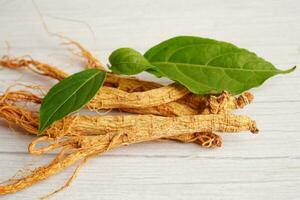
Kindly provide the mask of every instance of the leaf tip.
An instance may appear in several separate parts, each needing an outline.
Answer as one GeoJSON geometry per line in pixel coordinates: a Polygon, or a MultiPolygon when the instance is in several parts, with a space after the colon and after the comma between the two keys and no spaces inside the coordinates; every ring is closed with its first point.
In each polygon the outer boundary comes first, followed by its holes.
{"type": "Polygon", "coordinates": [[[298,67],[296,66],[295,66],[291,68],[286,70],[282,70],[281,74],[282,73],[283,74],[287,74],[292,72],[298,67]]]}

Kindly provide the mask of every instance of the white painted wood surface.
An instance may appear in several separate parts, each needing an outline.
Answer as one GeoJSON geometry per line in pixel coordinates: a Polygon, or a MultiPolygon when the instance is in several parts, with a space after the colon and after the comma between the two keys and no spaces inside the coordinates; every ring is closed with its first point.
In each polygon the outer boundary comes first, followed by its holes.
{"type": "MultiPolygon", "coordinates": [[[[254,90],[255,102],[241,112],[249,115],[256,120],[261,131],[257,136],[247,133],[223,136],[223,147],[218,149],[204,149],[192,144],[183,144],[168,142],[154,142],[134,145],[114,150],[92,160],[83,168],[78,177],[67,190],[56,195],[51,199],[97,199],[110,200],[129,199],[160,200],[201,199],[300,199],[300,74],[298,69],[292,74],[276,77],[266,82],[263,87],[254,90]]],[[[110,53],[116,48],[126,46],[142,51],[163,40],[176,35],[197,35],[232,42],[240,46],[253,50],[282,69],[295,65],[300,65],[300,0],[253,0],[249,1],[231,0],[222,1],[212,0],[130,0],[109,1],[57,0],[48,1],[36,0],[50,31],[61,33],[78,41],[91,50],[105,63],[110,53]],[[95,36],[91,32],[86,24],[90,26],[95,36]]],[[[48,36],[43,28],[41,20],[34,7],[31,0],[0,0],[0,55],[6,54],[5,40],[11,44],[11,54],[17,56],[29,54],[35,58],[54,64],[69,72],[77,71],[81,63],[80,59],[73,55],[63,46],[59,46],[59,40],[48,36]]],[[[27,145],[32,138],[12,131],[6,127],[6,123],[0,123],[0,182],[8,179],[19,170],[31,169],[52,158],[54,155],[32,156],[27,154],[27,145]]],[[[16,194],[0,197],[0,199],[35,199],[52,191],[65,182],[71,171],[69,168],[62,173],[30,188],[16,194]]],[[[0,73],[0,87],[2,91],[16,80],[39,83],[50,86],[52,82],[38,76],[2,69],[0,73]]],[[[150,75],[141,76],[151,79],[150,75]]]]}

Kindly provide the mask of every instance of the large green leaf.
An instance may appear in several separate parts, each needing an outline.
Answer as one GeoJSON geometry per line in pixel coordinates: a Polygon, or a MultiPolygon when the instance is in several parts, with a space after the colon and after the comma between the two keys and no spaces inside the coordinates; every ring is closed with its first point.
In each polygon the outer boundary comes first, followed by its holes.
{"type": "MultiPolygon", "coordinates": [[[[180,83],[188,88],[192,92],[198,94],[219,93],[226,90],[233,94],[238,94],[251,88],[259,86],[267,79],[274,75],[288,73],[294,70],[295,67],[285,71],[277,69],[270,63],[259,57],[256,54],[245,49],[239,48],[232,44],[215,40],[197,37],[187,36],[179,36],[163,42],[155,46],[146,52],[143,59],[140,54],[136,54],[137,58],[131,58],[129,62],[126,62],[126,53],[117,55],[123,59],[122,70],[117,62],[111,62],[114,69],[118,70],[111,70],[118,73],[127,74],[128,69],[132,70],[130,74],[138,73],[145,70],[157,76],[163,76],[180,83]],[[138,70],[131,68],[134,64],[134,60],[144,60],[148,61],[147,67],[139,66],[138,70]]],[[[114,59],[109,60],[114,61],[114,59]]]]}
{"type": "Polygon", "coordinates": [[[84,71],[77,73],[61,81],[51,88],[47,94],[44,98],[40,110],[40,121],[39,132],[41,133],[54,122],[61,119],[70,113],[76,111],[82,107],[93,98],[98,91],[102,85],[105,79],[106,73],[98,69],[89,69],[84,71]]]}

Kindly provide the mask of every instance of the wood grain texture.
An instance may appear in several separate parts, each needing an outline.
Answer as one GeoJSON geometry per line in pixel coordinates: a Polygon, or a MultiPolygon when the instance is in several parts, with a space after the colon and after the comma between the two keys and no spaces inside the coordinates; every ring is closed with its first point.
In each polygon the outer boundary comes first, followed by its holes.
{"type": "MultiPolygon", "coordinates": [[[[299,189],[300,185],[300,73],[298,69],[293,73],[285,76],[278,76],[268,81],[261,87],[253,90],[255,97],[254,103],[238,113],[246,113],[256,120],[261,131],[257,136],[246,133],[235,135],[223,135],[224,147],[212,150],[203,149],[193,144],[181,144],[173,142],[154,142],[134,145],[117,149],[90,161],[83,169],[74,183],[65,191],[56,195],[51,199],[102,199],[106,200],[123,199],[196,199],[300,199],[299,189]]],[[[226,1],[210,0],[128,0],[108,1],[58,0],[46,1],[36,0],[50,31],[61,33],[78,41],[96,54],[103,63],[107,63],[108,56],[114,49],[127,46],[142,51],[161,41],[176,35],[197,35],[231,42],[241,47],[247,48],[270,61],[279,68],[284,69],[296,65],[300,66],[300,11],[300,2],[296,0],[256,0],[248,1],[230,0],[226,1]]],[[[33,57],[56,65],[68,72],[79,71],[82,60],[68,51],[66,46],[59,45],[60,39],[49,37],[43,28],[41,20],[36,11],[31,0],[0,0],[0,55],[7,54],[7,49],[4,40],[8,41],[11,47],[10,54],[18,56],[29,54],[33,57]]],[[[0,122],[0,181],[4,181],[21,169],[30,169],[51,159],[54,155],[32,156],[27,154],[27,145],[32,138],[10,130],[5,123],[0,122]]],[[[0,199],[36,199],[54,190],[66,180],[72,170],[68,169],[61,174],[17,194],[0,197],[0,199]]],[[[46,80],[36,75],[4,69],[0,69],[0,90],[2,91],[17,80],[30,83],[34,82],[49,87],[56,81],[46,80]]],[[[143,73],[141,77],[166,83],[143,73]]]]}

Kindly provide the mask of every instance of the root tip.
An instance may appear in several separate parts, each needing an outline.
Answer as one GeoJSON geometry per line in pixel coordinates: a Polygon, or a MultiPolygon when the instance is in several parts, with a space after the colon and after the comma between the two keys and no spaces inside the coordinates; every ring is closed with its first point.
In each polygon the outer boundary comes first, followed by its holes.
{"type": "Polygon", "coordinates": [[[259,130],[256,125],[256,122],[254,121],[252,121],[250,125],[250,129],[251,133],[256,134],[260,131],[259,130]]]}

